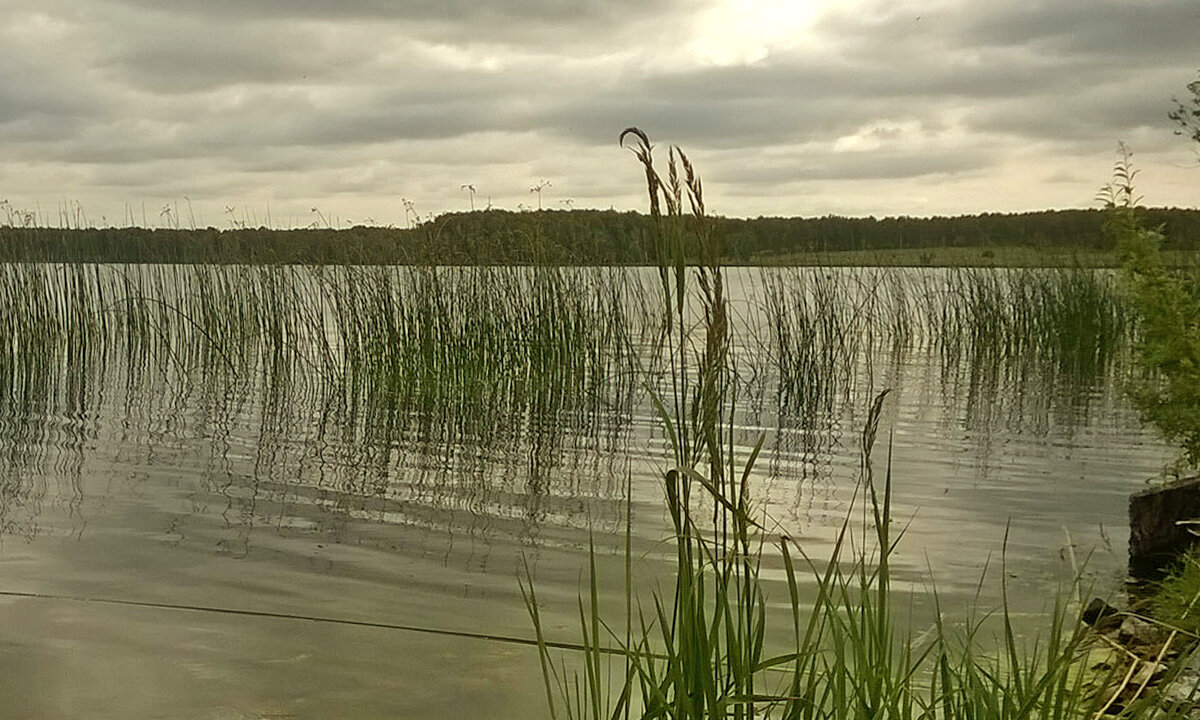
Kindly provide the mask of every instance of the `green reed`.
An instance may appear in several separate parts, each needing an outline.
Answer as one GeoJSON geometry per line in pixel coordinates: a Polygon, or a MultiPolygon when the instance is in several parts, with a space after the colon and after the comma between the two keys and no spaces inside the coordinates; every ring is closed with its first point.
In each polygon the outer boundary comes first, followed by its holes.
{"type": "Polygon", "coordinates": [[[1032,363],[1067,377],[1084,378],[1102,376],[1129,339],[1128,309],[1111,274],[1090,270],[1036,270],[1024,269],[998,273],[975,270],[957,270],[950,275],[947,290],[948,315],[941,319],[941,344],[995,363],[1032,363]]]}
{"type": "Polygon", "coordinates": [[[628,298],[643,291],[619,271],[594,268],[325,267],[315,270],[285,266],[129,266],[8,264],[0,266],[0,330],[10,340],[0,348],[0,384],[8,390],[0,402],[60,403],[62,392],[77,391],[82,377],[94,383],[111,365],[131,384],[161,383],[185,394],[190,388],[244,395],[257,386],[272,403],[294,395],[319,408],[326,426],[346,425],[380,433],[510,434],[589,423],[611,413],[629,413],[634,348],[658,331],[628,298]]]}
{"type": "Polygon", "coordinates": [[[1087,269],[956,269],[917,273],[905,268],[806,268],[762,270],[757,288],[759,323],[766,331],[755,338],[769,366],[758,370],[773,377],[781,412],[797,418],[826,418],[857,396],[855,387],[870,386],[877,357],[888,358],[896,366],[914,352],[935,355],[949,389],[983,400],[1005,395],[996,391],[1000,386],[1015,387],[1014,395],[1050,395],[1070,412],[1089,400],[1091,388],[1102,387],[1130,368],[1127,362],[1134,332],[1127,303],[1110,272],[1087,269]]]}
{"type": "Polygon", "coordinates": [[[80,437],[101,418],[100,404],[123,396],[126,423],[152,422],[147,436],[173,432],[181,424],[212,441],[213,483],[234,482],[226,456],[245,422],[258,428],[253,492],[244,500],[232,493],[230,512],[252,513],[260,481],[292,467],[287,486],[336,492],[341,502],[356,506],[389,496],[422,497],[433,511],[462,503],[507,502],[519,492],[532,533],[547,512],[578,449],[610,455],[634,412],[634,352],[657,336],[657,319],[642,313],[644,289],[622,272],[591,268],[510,268],[214,266],[135,266],[0,264],[0,390],[0,465],[8,470],[0,484],[0,532],[27,535],[36,531],[37,505],[46,491],[45,473],[68,473],[87,443],[80,437]],[[319,458],[298,455],[296,437],[320,452],[319,458]],[[303,472],[314,461],[321,472],[303,472]]]}
{"type": "Polygon", "coordinates": [[[741,717],[744,698],[753,698],[764,646],[762,632],[766,609],[758,578],[756,525],[748,514],[749,464],[743,473],[735,458],[731,425],[735,387],[730,350],[731,328],[718,249],[705,215],[701,185],[685,154],[672,147],[667,179],[660,177],[654,167],[649,139],[632,128],[637,156],[646,172],[657,239],[662,316],[661,341],[666,349],[671,395],[663,396],[649,389],[672,448],[674,465],[664,476],[664,490],[674,531],[676,576],[674,590],[668,597],[655,593],[650,607],[639,606],[635,617],[628,529],[626,536],[626,611],[624,635],[612,633],[600,617],[594,551],[590,563],[590,601],[578,604],[584,651],[582,676],[554,663],[546,647],[533,583],[521,584],[538,636],[551,713],[556,714],[558,692],[568,717],[628,716],[635,702],[641,702],[643,716],[705,717],[730,711],[741,717]],[[606,636],[613,634],[623,662],[613,707],[605,657],[613,648],[606,636]],[[692,316],[700,315],[702,332],[696,334],[692,316]],[[711,524],[704,520],[703,501],[711,511],[711,524]]]}
{"type": "MultiPolygon", "coordinates": [[[[552,655],[531,570],[527,566],[520,584],[537,639],[551,718],[790,718],[813,720],[1093,718],[1108,700],[1103,690],[1113,678],[1090,668],[1087,631],[1062,594],[1048,615],[1044,632],[1028,640],[1016,631],[1007,598],[995,618],[948,624],[938,608],[933,628],[922,634],[900,627],[901,607],[891,589],[891,557],[900,539],[893,531],[891,471],[877,480],[872,457],[887,390],[875,396],[862,434],[860,480],[852,506],[865,513],[861,526],[851,523],[858,510],[848,512],[829,559],[818,561],[753,507],[754,463],[763,440],[737,459],[733,420],[738,385],[733,366],[736,336],[727,320],[721,268],[705,220],[700,182],[683,153],[671,147],[666,180],[656,170],[648,137],[632,128],[635,155],[644,168],[658,233],[663,336],[671,374],[671,394],[664,396],[648,385],[672,451],[672,462],[661,478],[671,527],[673,587],[644,594],[636,587],[630,516],[626,517],[623,584],[625,616],[615,620],[600,612],[600,587],[611,582],[598,576],[595,548],[590,548],[586,584],[578,602],[579,638],[575,654],[552,655]],[[785,571],[786,613],[769,610],[763,563],[779,559],[785,571]],[[816,595],[802,598],[799,577],[806,567],[816,595]],[[774,655],[768,650],[786,638],[787,651],[774,655]],[[689,308],[701,316],[690,323],[689,308]],[[999,635],[984,635],[998,624],[999,635]]],[[[964,284],[943,319],[962,318],[962,329],[983,344],[1016,323],[1026,332],[1076,321],[1090,329],[1097,320],[1072,302],[1094,289],[1051,280],[1024,279],[1001,294],[991,280],[964,284]],[[1011,309],[1010,293],[1029,299],[1046,298],[1047,305],[1026,314],[1011,309]]],[[[783,301],[795,298],[787,286],[767,284],[767,298],[774,298],[772,337],[786,357],[814,373],[839,372],[856,349],[847,334],[864,330],[860,319],[876,313],[868,297],[847,315],[820,286],[807,289],[801,315],[783,301]],[[833,348],[808,349],[819,341],[833,348]]],[[[1020,354],[1024,343],[1053,348],[1048,338],[1024,337],[994,350],[1002,355],[1020,354]]],[[[1155,710],[1150,705],[1122,710],[1122,717],[1141,717],[1155,710]]],[[[911,338],[914,329],[898,320],[884,327],[911,338]]],[[[809,384],[792,392],[814,392],[809,384]]]]}
{"type": "MultiPolygon", "coordinates": [[[[596,413],[626,385],[632,358],[628,337],[639,322],[620,301],[621,276],[610,271],[555,268],[456,268],[412,267],[399,269],[356,268],[324,273],[322,295],[328,299],[335,353],[341,355],[335,376],[354,400],[365,400],[384,413],[392,408],[426,417],[443,417],[470,427],[484,412],[503,417],[544,417],[561,412],[596,413]]],[[[496,423],[490,422],[477,429],[488,432],[496,423]]]]}

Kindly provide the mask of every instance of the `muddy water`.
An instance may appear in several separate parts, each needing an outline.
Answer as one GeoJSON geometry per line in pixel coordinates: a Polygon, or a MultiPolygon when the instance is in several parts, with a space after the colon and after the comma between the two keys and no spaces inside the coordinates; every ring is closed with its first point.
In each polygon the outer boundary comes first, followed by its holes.
{"type": "MultiPolygon", "coordinates": [[[[319,378],[285,383],[264,373],[225,378],[188,363],[148,369],[118,354],[80,370],[72,365],[17,368],[14,395],[0,413],[0,645],[0,700],[6,716],[35,718],[538,717],[544,715],[541,677],[517,577],[529,566],[552,640],[575,640],[575,602],[591,537],[605,577],[620,580],[620,530],[628,511],[644,588],[668,571],[659,474],[667,461],[663,436],[645,399],[581,420],[523,410],[454,423],[399,423],[389,432],[334,421],[319,378]],[[35,393],[37,373],[79,375],[50,392],[35,393]],[[478,424],[521,432],[478,432],[478,424]]],[[[858,468],[857,433],[874,392],[891,387],[880,443],[890,442],[897,516],[908,523],[894,571],[920,607],[934,582],[944,606],[956,610],[973,601],[985,565],[996,575],[1006,533],[1006,570],[1017,607],[1036,613],[1070,570],[1072,554],[1100,586],[1114,584],[1125,562],[1125,498],[1171,456],[1139,423],[1121,393],[1121,369],[1063,388],[1010,377],[987,383],[932,348],[899,353],[872,346],[856,350],[857,380],[818,419],[786,407],[767,379],[747,377],[736,439],[746,453],[763,432],[766,447],[754,474],[755,496],[772,523],[820,557],[847,511],[858,468]]],[[[732,283],[744,325],[754,325],[755,282],[732,283]]],[[[988,583],[978,602],[986,608],[998,601],[999,587],[988,583]]],[[[620,607],[619,581],[606,584],[605,604],[620,607]]]]}

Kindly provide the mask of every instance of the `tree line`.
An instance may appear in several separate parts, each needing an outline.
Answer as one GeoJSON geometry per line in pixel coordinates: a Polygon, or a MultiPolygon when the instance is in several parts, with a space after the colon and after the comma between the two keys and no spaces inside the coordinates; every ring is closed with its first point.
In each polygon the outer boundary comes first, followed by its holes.
{"type": "MultiPolygon", "coordinates": [[[[0,225],[0,261],[151,263],[419,264],[643,264],[656,262],[650,218],[642,213],[592,210],[549,210],[526,212],[490,210],[445,214],[411,229],[360,226],[347,229],[198,228],[192,229],[100,228],[60,229],[0,225]]],[[[1011,247],[1094,250],[1115,250],[1112,235],[1104,231],[1105,212],[1098,210],[1055,210],[1010,214],[993,213],[947,217],[800,217],[709,218],[722,245],[722,257],[729,263],[764,263],[800,253],[962,247],[994,248],[1011,247]]],[[[1200,209],[1138,208],[1141,224],[1162,229],[1168,251],[1200,249],[1200,209]]]]}

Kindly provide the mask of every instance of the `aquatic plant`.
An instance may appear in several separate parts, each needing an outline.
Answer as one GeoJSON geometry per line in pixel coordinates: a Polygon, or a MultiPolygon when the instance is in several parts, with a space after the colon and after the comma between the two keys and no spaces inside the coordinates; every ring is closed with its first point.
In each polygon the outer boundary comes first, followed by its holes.
{"type": "Polygon", "coordinates": [[[1158,427],[1165,437],[1182,448],[1183,461],[1194,467],[1200,466],[1200,282],[1166,268],[1158,251],[1164,237],[1160,230],[1143,227],[1139,212],[1139,200],[1134,189],[1135,170],[1128,150],[1121,144],[1111,182],[1099,193],[1110,214],[1107,230],[1114,236],[1123,259],[1123,276],[1130,301],[1136,311],[1141,331],[1137,346],[1140,364],[1153,376],[1132,387],[1132,395],[1144,418],[1158,427]]]}
{"type": "MultiPolygon", "coordinates": [[[[984,646],[983,620],[969,620],[961,632],[945,622],[939,609],[931,632],[919,635],[899,629],[890,560],[900,538],[893,534],[890,466],[881,483],[876,480],[872,456],[887,390],[875,396],[861,438],[860,482],[856,494],[865,519],[857,536],[848,512],[829,558],[821,563],[785,532],[777,535],[778,555],[774,556],[771,520],[753,508],[754,466],[763,438],[739,461],[733,419],[738,384],[730,366],[735,337],[727,320],[722,275],[706,225],[700,182],[683,152],[670,148],[666,181],[656,170],[648,137],[631,127],[634,153],[645,171],[660,252],[658,267],[673,383],[669,397],[651,391],[673,458],[662,479],[674,553],[672,589],[651,591],[648,601],[637,589],[628,515],[624,551],[624,623],[611,621],[600,610],[596,549],[590,548],[586,584],[578,603],[580,637],[575,658],[553,656],[529,566],[520,585],[535,630],[550,716],[574,718],[744,718],[767,717],[840,720],[890,718],[1080,718],[1098,715],[1107,698],[1087,689],[1086,631],[1061,595],[1049,614],[1047,633],[1028,644],[1016,633],[1007,599],[998,618],[1002,632],[996,644],[984,646]],[[772,655],[767,648],[780,637],[768,606],[763,568],[767,557],[779,557],[785,571],[790,634],[788,651],[772,655]],[[807,566],[815,587],[815,598],[801,598],[798,568],[807,566]],[[690,301],[704,310],[699,324],[685,322],[690,301]]],[[[774,327],[776,337],[791,337],[787,328],[774,327]]]]}
{"type": "Polygon", "coordinates": [[[1194,635],[1200,636],[1200,548],[1193,549],[1181,555],[1169,569],[1165,577],[1156,583],[1150,598],[1155,617],[1166,624],[1194,635]]]}
{"type": "MultiPolygon", "coordinates": [[[[156,387],[181,401],[197,392],[214,413],[241,412],[226,397],[261,400],[263,413],[288,412],[284,407],[301,402],[317,433],[330,433],[382,459],[390,448],[445,441],[449,447],[513,449],[536,439],[539,459],[553,463],[570,428],[594,428],[577,434],[599,438],[614,433],[631,411],[634,354],[659,332],[637,297],[644,291],[622,272],[600,268],[540,268],[330,267],[317,270],[287,266],[137,266],[0,264],[0,329],[8,340],[0,349],[0,419],[55,416],[60,408],[92,398],[92,390],[115,378],[128,386],[130,398],[156,387]]],[[[33,423],[13,422],[32,432],[33,423]]]]}
{"type": "Polygon", "coordinates": [[[782,423],[799,427],[803,453],[819,453],[844,407],[868,403],[880,366],[897,368],[916,355],[939,367],[947,396],[968,398],[968,405],[982,413],[979,423],[990,426],[1005,399],[1042,398],[1041,408],[1015,407],[1004,410],[1012,420],[1046,427],[1051,420],[1037,421],[1038,414],[1054,412],[1054,425],[1072,429],[1086,416],[1088,404],[1118,378],[1131,372],[1128,357],[1133,331],[1129,305],[1112,273],[1088,269],[989,269],[957,268],[917,272],[900,268],[761,268],[749,309],[751,333],[747,341],[759,349],[748,354],[755,374],[776,398],[782,423]]]}

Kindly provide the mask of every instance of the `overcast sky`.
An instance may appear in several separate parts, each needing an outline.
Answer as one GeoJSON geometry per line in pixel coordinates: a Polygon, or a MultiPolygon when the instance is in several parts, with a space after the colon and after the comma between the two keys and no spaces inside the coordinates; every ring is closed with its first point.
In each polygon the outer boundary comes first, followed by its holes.
{"type": "Polygon", "coordinates": [[[710,211],[725,215],[922,215],[1095,206],[1094,193],[1108,179],[1118,139],[1132,147],[1146,204],[1195,207],[1200,200],[1196,146],[1175,135],[1166,114],[1200,69],[1200,3],[1195,0],[820,0],[509,0],[0,0],[0,197],[10,209],[35,211],[54,225],[64,208],[93,224],[168,223],[225,226],[238,222],[293,227],[315,222],[404,224],[413,217],[470,209],[472,184],[475,207],[526,208],[542,203],[543,207],[646,209],[640,168],[616,138],[625,126],[640,125],[660,147],[678,143],[703,176],[710,211]]]}

